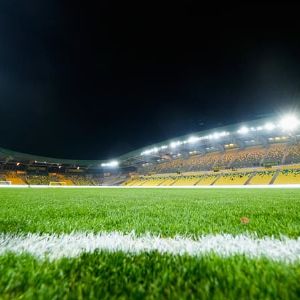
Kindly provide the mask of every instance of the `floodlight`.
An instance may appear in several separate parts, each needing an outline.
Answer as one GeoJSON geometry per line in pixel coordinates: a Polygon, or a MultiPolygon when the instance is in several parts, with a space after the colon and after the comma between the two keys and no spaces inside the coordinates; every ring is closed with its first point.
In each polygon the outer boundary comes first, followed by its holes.
{"type": "Polygon", "coordinates": [[[265,129],[269,131],[272,131],[276,126],[272,123],[271,122],[267,122],[264,126],[264,130],[265,129]]]}
{"type": "Polygon", "coordinates": [[[117,167],[119,165],[118,161],[110,161],[112,162],[102,163],[101,166],[104,167],[117,167]]]}
{"type": "Polygon", "coordinates": [[[294,115],[287,115],[283,117],[282,118],[279,123],[280,128],[286,131],[292,131],[296,129],[299,126],[300,122],[298,118],[294,115]]]}
{"type": "Polygon", "coordinates": [[[241,127],[238,131],[238,133],[243,134],[247,134],[249,132],[249,128],[245,126],[241,127]]]}
{"type": "Polygon", "coordinates": [[[176,142],[171,142],[170,145],[171,148],[175,148],[181,144],[181,142],[179,141],[174,141],[176,142]]]}
{"type": "Polygon", "coordinates": [[[200,139],[198,137],[192,136],[186,141],[189,143],[194,143],[198,141],[200,139]]]}

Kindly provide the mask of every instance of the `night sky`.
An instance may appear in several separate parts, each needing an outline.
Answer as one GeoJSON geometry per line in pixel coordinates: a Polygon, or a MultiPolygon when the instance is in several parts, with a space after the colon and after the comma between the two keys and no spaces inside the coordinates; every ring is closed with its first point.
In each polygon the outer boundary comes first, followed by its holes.
{"type": "Polygon", "coordinates": [[[296,109],[300,103],[300,27],[299,16],[300,6],[295,4],[252,4],[219,6],[215,1],[212,6],[196,5],[190,1],[162,6],[162,2],[140,1],[140,7],[123,0],[123,5],[103,0],[93,4],[88,1],[36,0],[10,0],[0,2],[0,118],[1,147],[34,154],[63,158],[94,159],[112,158],[143,146],[192,132],[296,109]]]}

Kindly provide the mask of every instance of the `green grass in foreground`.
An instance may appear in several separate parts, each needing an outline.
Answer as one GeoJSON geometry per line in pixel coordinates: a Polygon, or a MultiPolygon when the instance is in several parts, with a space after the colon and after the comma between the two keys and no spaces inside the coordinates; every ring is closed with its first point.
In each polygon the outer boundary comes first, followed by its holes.
{"type": "MultiPolygon", "coordinates": [[[[300,189],[275,190],[265,189],[218,189],[214,190],[190,189],[26,189],[0,189],[0,232],[13,233],[40,232],[55,233],[77,231],[114,231],[129,232],[134,230],[138,233],[150,232],[170,236],[178,234],[187,235],[198,235],[204,233],[234,233],[257,232],[259,236],[272,235],[279,236],[283,234],[292,237],[300,237],[300,189]],[[243,215],[250,218],[249,225],[242,225],[239,220],[243,215]]],[[[70,259],[66,258],[51,262],[44,260],[38,260],[28,255],[19,255],[7,254],[0,256],[0,299],[174,299],[300,299],[300,263],[290,265],[261,259],[249,259],[242,256],[223,258],[212,255],[197,257],[162,255],[155,252],[136,255],[100,252],[70,259]]]]}
{"type": "Polygon", "coordinates": [[[120,253],[111,254],[107,253],[97,253],[90,255],[86,254],[76,259],[64,259],[52,262],[46,261],[39,261],[29,256],[24,255],[20,256],[10,255],[0,256],[0,298],[5,299],[140,299],[262,299],[300,299],[300,264],[290,265],[290,266],[261,259],[257,260],[250,260],[240,256],[223,259],[212,255],[199,258],[194,258],[183,256],[160,255],[156,253],[144,254],[133,256],[120,253]]]}
{"type": "Polygon", "coordinates": [[[165,236],[184,235],[197,235],[205,233],[230,233],[235,234],[247,232],[257,232],[259,236],[272,235],[277,237],[282,234],[292,237],[300,237],[300,189],[187,189],[31,189],[0,189],[0,232],[44,232],[55,233],[77,231],[114,231],[129,232],[134,230],[138,233],[151,232],[165,236]],[[240,218],[244,216],[249,217],[251,222],[247,225],[241,225],[240,218]]]}

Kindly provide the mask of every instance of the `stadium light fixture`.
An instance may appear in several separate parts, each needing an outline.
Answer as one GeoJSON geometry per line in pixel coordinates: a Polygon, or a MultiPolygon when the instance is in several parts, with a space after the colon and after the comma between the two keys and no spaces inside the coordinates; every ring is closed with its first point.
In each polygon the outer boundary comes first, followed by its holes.
{"type": "Polygon", "coordinates": [[[245,126],[241,127],[238,131],[238,133],[243,134],[247,134],[249,132],[249,128],[245,126]]]}
{"type": "Polygon", "coordinates": [[[113,167],[118,167],[119,164],[118,161],[110,161],[112,162],[102,163],[101,166],[104,167],[110,167],[115,168],[113,167]]]}
{"type": "Polygon", "coordinates": [[[270,122],[268,122],[264,125],[264,129],[269,130],[267,131],[271,131],[276,127],[274,123],[270,122]]]}
{"type": "Polygon", "coordinates": [[[292,131],[296,129],[299,126],[300,122],[298,118],[294,115],[285,115],[287,116],[283,116],[279,123],[279,126],[282,130],[287,131],[292,131]]]}
{"type": "Polygon", "coordinates": [[[219,139],[221,136],[221,134],[217,132],[215,132],[214,134],[213,132],[212,138],[215,139],[219,139]]]}
{"type": "Polygon", "coordinates": [[[199,142],[199,138],[194,136],[192,136],[188,138],[187,142],[192,144],[197,142],[198,140],[199,142]]]}
{"type": "MultiPolygon", "coordinates": [[[[154,148],[146,150],[141,153],[141,155],[149,155],[154,153],[158,153],[159,151],[159,148],[158,147],[154,147],[154,148]]],[[[164,149],[165,148],[162,148],[166,146],[162,146],[160,149],[164,149]]]]}
{"type": "Polygon", "coordinates": [[[175,142],[171,142],[170,145],[171,148],[175,148],[180,145],[183,144],[179,141],[173,141],[175,142]]]}

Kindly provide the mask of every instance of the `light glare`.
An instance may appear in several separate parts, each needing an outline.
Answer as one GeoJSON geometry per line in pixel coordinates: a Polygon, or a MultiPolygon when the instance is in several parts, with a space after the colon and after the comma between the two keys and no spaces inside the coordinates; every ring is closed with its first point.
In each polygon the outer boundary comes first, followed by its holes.
{"type": "Polygon", "coordinates": [[[245,126],[241,127],[238,131],[238,133],[243,134],[247,134],[249,132],[249,128],[248,128],[245,126]]]}
{"type": "Polygon", "coordinates": [[[286,115],[280,120],[279,125],[283,130],[288,131],[292,131],[296,129],[299,125],[299,121],[296,116],[292,115],[286,115]]]}
{"type": "Polygon", "coordinates": [[[276,126],[272,123],[270,122],[269,122],[265,124],[264,128],[269,131],[273,130],[276,126]]]}
{"type": "Polygon", "coordinates": [[[102,163],[101,166],[104,167],[117,167],[119,165],[118,161],[110,161],[112,162],[102,163]]]}

